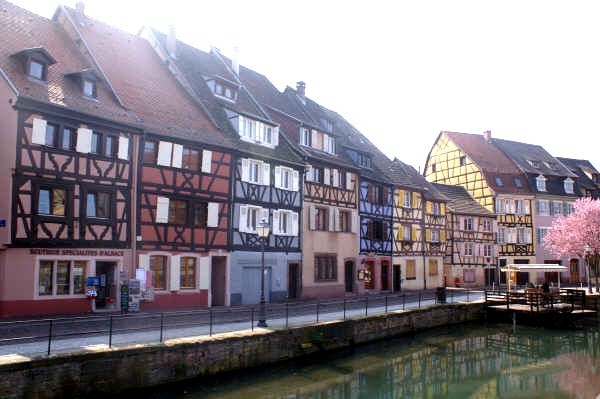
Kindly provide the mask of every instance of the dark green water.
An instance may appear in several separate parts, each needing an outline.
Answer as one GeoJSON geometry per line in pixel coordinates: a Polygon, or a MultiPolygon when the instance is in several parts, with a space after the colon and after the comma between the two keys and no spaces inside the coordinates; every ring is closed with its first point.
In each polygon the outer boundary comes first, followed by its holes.
{"type": "Polygon", "coordinates": [[[548,330],[518,326],[514,332],[512,326],[500,325],[484,327],[475,324],[434,330],[407,338],[402,338],[361,347],[351,352],[339,353],[316,360],[292,363],[219,378],[196,380],[143,391],[128,397],[143,397],[151,399],[192,398],[248,399],[259,398],[298,399],[377,398],[385,399],[408,398],[458,398],[462,399],[505,398],[596,398],[600,393],[600,331],[596,328],[573,331],[548,330]]]}

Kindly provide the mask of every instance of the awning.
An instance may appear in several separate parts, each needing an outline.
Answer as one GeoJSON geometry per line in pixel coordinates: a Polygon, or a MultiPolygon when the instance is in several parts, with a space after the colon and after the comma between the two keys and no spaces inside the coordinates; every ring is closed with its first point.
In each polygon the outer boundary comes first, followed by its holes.
{"type": "Polygon", "coordinates": [[[555,264],[509,264],[506,266],[501,268],[501,271],[506,272],[512,271],[523,272],[564,272],[568,271],[568,267],[555,264]]]}

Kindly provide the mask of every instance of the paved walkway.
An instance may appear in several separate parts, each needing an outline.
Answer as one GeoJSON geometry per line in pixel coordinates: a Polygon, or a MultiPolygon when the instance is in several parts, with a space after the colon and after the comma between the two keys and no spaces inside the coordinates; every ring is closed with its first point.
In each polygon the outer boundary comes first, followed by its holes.
{"type": "MultiPolygon", "coordinates": [[[[115,348],[138,344],[151,344],[189,337],[200,337],[227,332],[263,330],[256,327],[258,312],[246,309],[241,311],[189,312],[172,313],[163,319],[160,313],[94,318],[77,318],[73,321],[66,320],[60,325],[55,321],[52,340],[48,340],[49,321],[42,321],[33,327],[30,323],[24,323],[19,331],[14,331],[17,327],[13,326],[12,336],[5,332],[4,337],[0,339],[0,364],[20,359],[47,355],[49,344],[51,354],[105,350],[110,347],[115,348]],[[112,336],[109,336],[110,326],[106,323],[112,323],[112,336]]],[[[276,330],[337,320],[350,319],[414,309],[436,305],[435,296],[431,294],[422,296],[420,302],[416,294],[408,296],[373,297],[367,300],[363,297],[320,304],[318,314],[316,304],[296,304],[286,307],[269,308],[267,320],[269,330],[276,330]]],[[[471,292],[455,291],[448,294],[448,302],[471,302],[484,300],[484,295],[482,291],[471,292]]]]}

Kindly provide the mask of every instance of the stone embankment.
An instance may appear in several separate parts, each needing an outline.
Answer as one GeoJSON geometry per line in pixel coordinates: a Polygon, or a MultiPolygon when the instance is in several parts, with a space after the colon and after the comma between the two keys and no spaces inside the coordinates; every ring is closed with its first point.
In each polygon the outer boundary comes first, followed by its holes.
{"type": "Polygon", "coordinates": [[[271,364],[321,352],[343,348],[436,327],[483,319],[484,307],[482,303],[464,304],[452,304],[349,320],[329,322],[284,330],[257,329],[253,331],[241,331],[205,337],[174,339],[161,344],[133,346],[100,350],[96,352],[62,354],[44,358],[31,359],[19,357],[0,365],[0,398],[71,398],[114,393],[129,389],[148,387],[196,377],[204,377],[216,374],[271,364]]]}

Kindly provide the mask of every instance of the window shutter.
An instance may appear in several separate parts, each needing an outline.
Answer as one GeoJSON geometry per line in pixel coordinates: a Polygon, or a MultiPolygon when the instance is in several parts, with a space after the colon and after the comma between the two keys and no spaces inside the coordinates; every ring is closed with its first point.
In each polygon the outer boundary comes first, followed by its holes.
{"type": "Polygon", "coordinates": [[[171,166],[171,156],[173,147],[173,143],[169,142],[160,141],[158,151],[157,164],[163,166],[171,166]]]}
{"type": "Polygon", "coordinates": [[[156,223],[168,223],[169,205],[169,198],[165,197],[158,196],[157,198],[156,221],[156,223]]]}
{"type": "Polygon", "coordinates": [[[238,133],[240,136],[244,136],[244,118],[240,115],[238,115],[238,133]]]}
{"type": "Polygon", "coordinates": [[[332,170],[333,176],[333,186],[335,187],[339,187],[340,185],[340,177],[338,169],[334,169],[332,170]]]}
{"type": "Polygon", "coordinates": [[[331,184],[330,175],[330,169],[328,168],[324,168],[323,170],[324,174],[323,183],[327,185],[329,185],[331,184]]]}
{"type": "Polygon", "coordinates": [[[432,214],[432,202],[428,201],[426,201],[426,211],[428,214],[432,214]]]}
{"type": "Polygon", "coordinates": [[[118,158],[124,160],[128,160],[129,150],[129,139],[126,137],[119,136],[118,147],[118,158]]]}
{"type": "Polygon", "coordinates": [[[292,173],[292,190],[295,191],[299,191],[299,171],[295,170],[292,173]]]}
{"type": "Polygon", "coordinates": [[[314,148],[318,148],[316,147],[317,143],[317,131],[313,129],[312,131],[311,129],[311,144],[310,146],[314,148]]]}
{"type": "Polygon", "coordinates": [[[183,146],[179,144],[173,144],[173,148],[172,161],[171,165],[174,167],[181,168],[182,166],[183,146]]]}
{"type": "Polygon", "coordinates": [[[358,214],[356,211],[352,211],[350,225],[351,223],[351,232],[355,234],[358,232],[358,214]]]}
{"type": "Polygon", "coordinates": [[[248,159],[244,158],[242,160],[241,166],[242,165],[241,173],[241,177],[242,181],[247,182],[249,181],[249,166],[250,164],[248,159]]]}
{"type": "Polygon", "coordinates": [[[35,118],[33,121],[32,142],[34,144],[38,144],[42,145],[46,144],[45,141],[45,137],[47,124],[47,120],[35,118]]]}
{"type": "Polygon", "coordinates": [[[527,215],[531,214],[530,203],[530,201],[528,200],[524,200],[522,201],[523,205],[523,212],[526,216],[527,215]]]}
{"type": "Polygon", "coordinates": [[[431,242],[431,231],[430,229],[426,229],[426,240],[427,242],[431,242]]]}
{"type": "Polygon", "coordinates": [[[79,128],[77,131],[77,138],[76,151],[82,153],[89,153],[91,150],[92,130],[85,128],[79,128]]]}
{"type": "Polygon", "coordinates": [[[419,208],[420,196],[418,192],[413,192],[412,195],[412,208],[419,208]]]}
{"type": "Polygon", "coordinates": [[[291,235],[296,236],[298,236],[299,224],[298,214],[297,212],[293,212],[292,211],[290,221],[291,219],[291,235]]]}
{"type": "Polygon", "coordinates": [[[247,232],[247,224],[248,210],[248,206],[242,205],[240,207],[240,215],[238,229],[241,232],[247,232]]]}
{"type": "Polygon", "coordinates": [[[281,185],[281,168],[280,166],[276,166],[274,169],[275,177],[274,186],[277,188],[283,188],[281,185]]]}
{"type": "Polygon", "coordinates": [[[265,220],[268,224],[269,222],[269,209],[267,208],[261,208],[259,212],[259,221],[265,220]]]}
{"type": "Polygon", "coordinates": [[[352,190],[352,184],[351,180],[352,176],[351,172],[346,172],[346,190],[352,190]]]}
{"type": "Polygon", "coordinates": [[[139,254],[138,257],[138,268],[143,268],[141,269],[149,270],[149,255],[143,254],[139,254]]]}
{"type": "Polygon", "coordinates": [[[311,165],[305,165],[305,181],[313,181],[313,169],[311,165]]]}
{"type": "Polygon", "coordinates": [[[208,174],[211,173],[212,169],[212,151],[208,150],[203,150],[202,153],[202,164],[201,171],[208,174]]]}
{"type": "Polygon", "coordinates": [[[412,241],[417,241],[418,237],[417,236],[417,227],[413,225],[411,229],[411,237],[412,241]]]}
{"type": "Polygon", "coordinates": [[[262,177],[263,185],[267,185],[266,186],[270,185],[270,164],[265,162],[264,164],[263,162],[263,175],[262,177]]]}
{"type": "Polygon", "coordinates": [[[280,224],[279,218],[280,220],[280,210],[273,210],[273,225],[272,230],[274,235],[280,235],[279,222],[280,224]]]}
{"type": "Polygon", "coordinates": [[[525,241],[527,244],[531,244],[532,242],[532,230],[529,228],[528,227],[525,231],[525,241]]]}
{"type": "Polygon", "coordinates": [[[170,291],[178,291],[180,288],[180,263],[181,255],[175,255],[170,258],[170,273],[169,271],[170,278],[170,282],[169,287],[170,291]]]}
{"type": "Polygon", "coordinates": [[[340,218],[340,212],[339,208],[335,208],[334,214],[335,226],[335,231],[337,232],[341,231],[340,218]]]}
{"type": "Polygon", "coordinates": [[[445,203],[440,203],[440,214],[441,216],[445,216],[445,211],[446,213],[445,207],[445,203]]]}
{"type": "Polygon", "coordinates": [[[446,233],[445,229],[441,229],[443,230],[440,230],[440,242],[446,242],[446,233]]]}
{"type": "Polygon", "coordinates": [[[199,257],[199,288],[205,290],[210,289],[210,259],[212,258],[208,257],[199,257]]]}
{"type": "Polygon", "coordinates": [[[315,230],[316,226],[316,215],[317,211],[315,206],[311,205],[309,208],[309,229],[311,230],[315,230]]]}
{"type": "Polygon", "coordinates": [[[271,143],[275,146],[278,146],[279,138],[279,127],[273,127],[272,130],[272,135],[273,142],[271,143]]]}
{"type": "Polygon", "coordinates": [[[335,231],[335,208],[333,207],[329,207],[328,210],[328,230],[331,231],[335,231]]]}
{"type": "Polygon", "coordinates": [[[209,202],[208,204],[207,211],[208,209],[207,216],[207,227],[218,227],[219,221],[219,204],[214,202],[209,202]]]}

